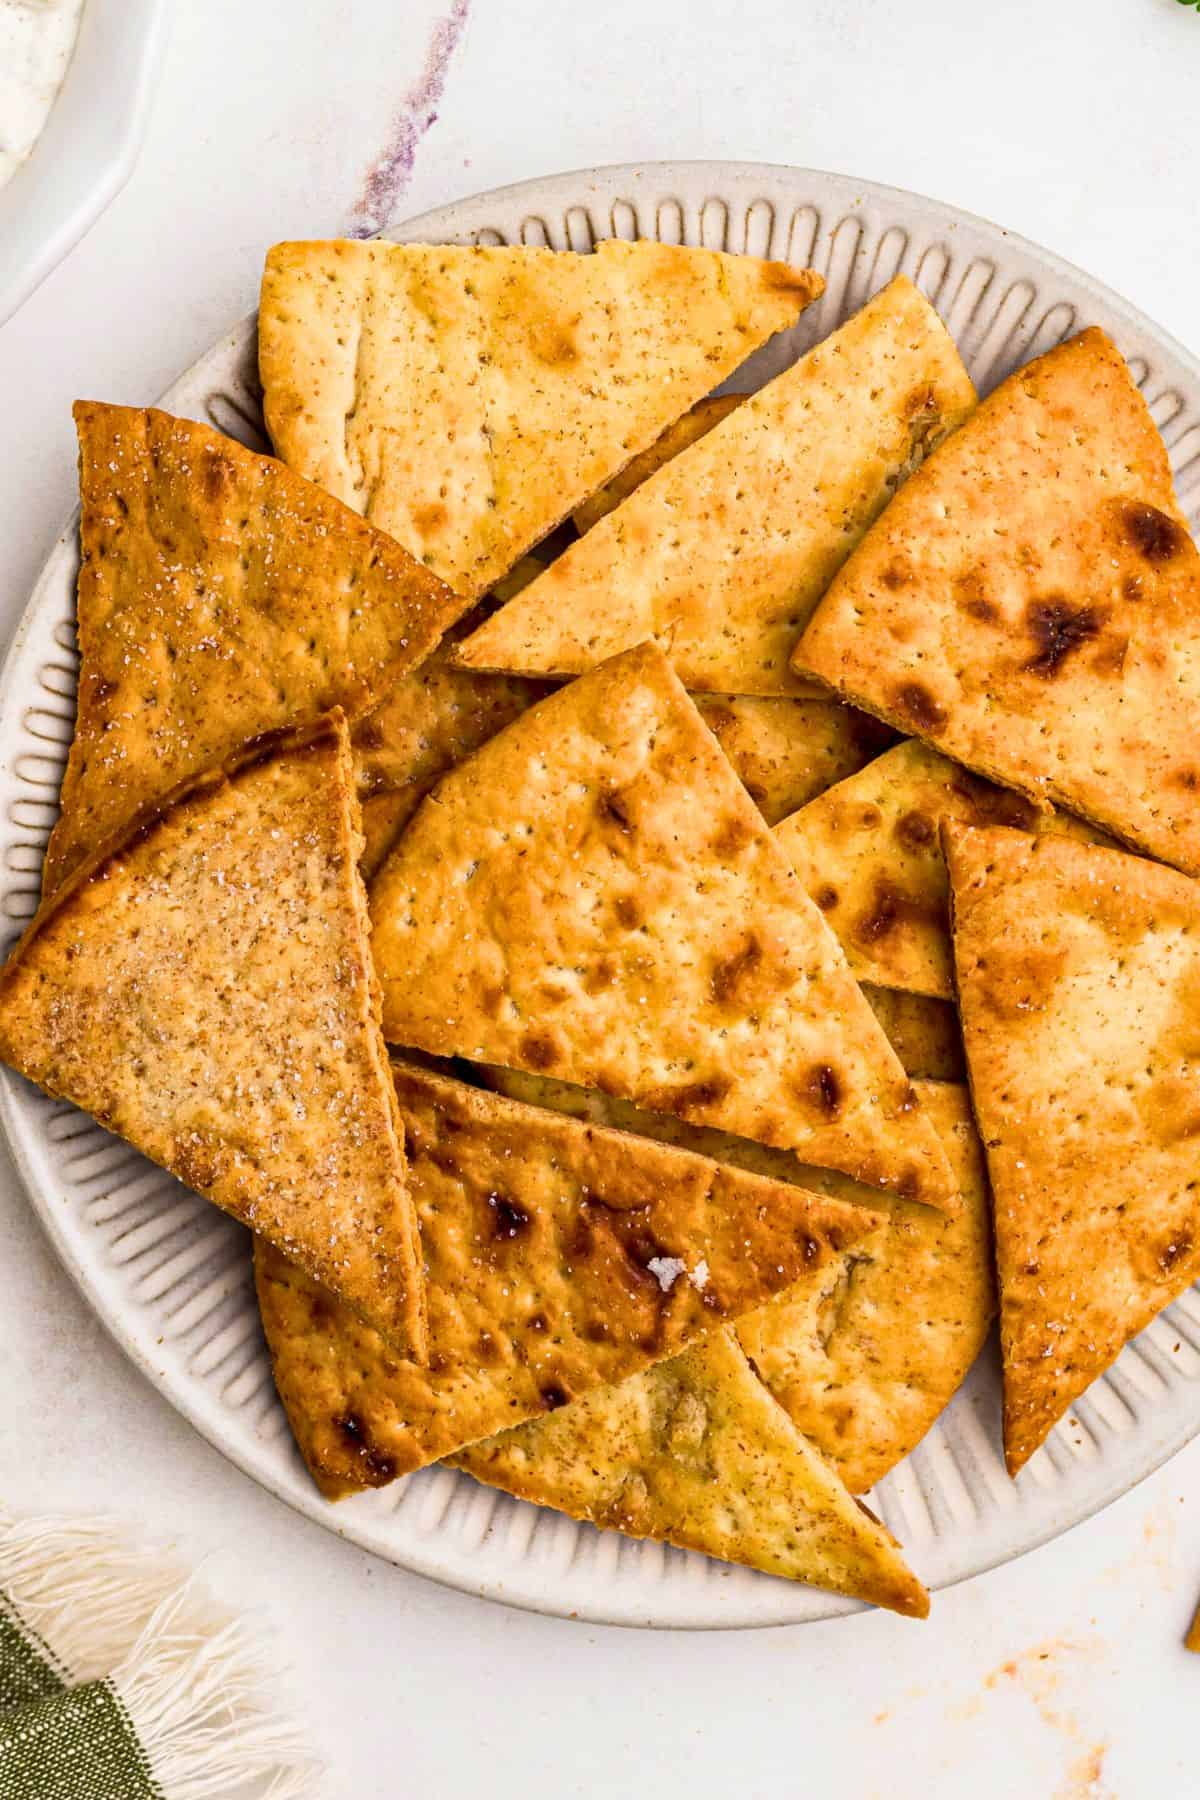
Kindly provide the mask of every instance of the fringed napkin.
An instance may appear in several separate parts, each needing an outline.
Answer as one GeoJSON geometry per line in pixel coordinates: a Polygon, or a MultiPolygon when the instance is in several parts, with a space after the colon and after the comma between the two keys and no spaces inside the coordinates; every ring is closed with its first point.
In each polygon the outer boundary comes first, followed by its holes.
{"type": "Polygon", "coordinates": [[[129,1546],[109,1521],[53,1518],[15,1523],[0,1513],[0,1800],[225,1800],[234,1793],[274,1800],[301,1800],[316,1793],[317,1769],[296,1728],[279,1716],[272,1703],[270,1657],[243,1623],[225,1616],[178,1566],[160,1552],[129,1546]]]}

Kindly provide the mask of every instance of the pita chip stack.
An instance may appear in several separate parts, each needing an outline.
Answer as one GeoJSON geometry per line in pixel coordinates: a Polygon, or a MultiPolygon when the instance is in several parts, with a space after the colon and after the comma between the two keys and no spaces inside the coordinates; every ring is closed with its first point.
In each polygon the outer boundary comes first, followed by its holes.
{"type": "Polygon", "coordinates": [[[78,633],[82,660],[75,736],[62,789],[62,815],[50,840],[43,884],[47,893],[139,810],[190,777],[219,764],[259,733],[313,721],[335,705],[354,718],[427,654],[465,604],[403,550],[311,483],[206,426],[159,412],[82,402],[74,407],[80,448],[82,566],[78,591],[78,633]]]}
{"type": "Polygon", "coordinates": [[[784,696],[813,691],[788,666],[798,636],[838,568],[903,481],[929,450],[968,416],[976,397],[952,341],[934,310],[907,278],[898,277],[846,324],[660,469],[459,649],[466,667],[560,676],[578,673],[651,637],[667,649],[684,686],[696,691],[784,696]]]}
{"type": "Polygon", "coordinates": [[[1200,1275],[1200,885],[1172,870],[1117,850],[1009,831],[946,828],[952,892],[955,962],[974,1105],[987,1152],[994,1201],[1004,1386],[1004,1444],[1010,1474],[1020,1469],[1079,1395],[1114,1361],[1121,1348],[1200,1275]]]}
{"type": "Polygon", "coordinates": [[[396,1044],[550,1074],[626,1097],[637,1104],[767,1142],[950,1211],[958,1204],[944,1149],[824,922],[656,645],[626,653],[539,703],[443,779],[420,809],[373,884],[373,947],[383,989],[385,1034],[396,1044]]]}
{"type": "Polygon", "coordinates": [[[881,1195],[836,1172],[802,1166],[780,1151],[643,1110],[601,1094],[511,1070],[487,1068],[479,1076],[498,1092],[677,1146],[884,1215],[874,1231],[827,1264],[822,1277],[793,1287],[736,1323],[734,1330],[756,1373],[804,1436],[827,1458],[851,1492],[866,1492],[913,1449],[957,1391],[985,1341],[996,1308],[988,1192],[983,1157],[964,1087],[936,1081],[920,1084],[922,1102],[947,1145],[964,1205],[951,1219],[929,1207],[881,1195]]]}
{"type": "Polygon", "coordinates": [[[1054,831],[1096,842],[1098,833],[1066,814],[1039,810],[1021,795],[988,783],[915,738],[901,743],[779,823],[775,832],[797,875],[839,939],[856,978],[887,988],[951,1000],[954,991],[948,916],[948,884],[939,836],[939,821],[950,820],[969,825],[999,824],[1031,832],[1054,831]]]}
{"type": "Polygon", "coordinates": [[[597,1389],[572,1406],[465,1451],[453,1460],[474,1477],[518,1496],[634,1537],[651,1538],[841,1593],[915,1618],[928,1616],[928,1595],[906,1565],[893,1536],[855,1500],[761,1384],[730,1331],[722,1331],[685,1354],[617,1386],[597,1389]]]}
{"type": "Polygon", "coordinates": [[[1137,848],[1193,874],[1200,873],[1200,763],[1195,748],[1200,712],[1200,560],[1175,498],[1166,448],[1121,356],[1105,334],[1093,328],[1060,346],[1007,379],[906,485],[831,586],[798,647],[793,667],[1041,805],[1059,803],[1137,848]]]}
{"type": "Polygon", "coordinates": [[[824,287],[820,276],[778,263],[659,243],[609,240],[588,256],[528,247],[470,247],[347,241],[280,244],[266,258],[259,319],[259,353],[267,426],[281,458],[389,532],[459,592],[474,599],[775,333],[790,326],[824,287]]]}
{"type": "Polygon", "coordinates": [[[259,1297],[278,1388],[305,1460],[328,1497],[385,1482],[525,1419],[566,1406],[590,1389],[637,1373],[787,1286],[819,1281],[827,1264],[874,1228],[878,1215],[666,1146],[530,1107],[403,1063],[393,1071],[409,1149],[410,1189],[419,1218],[429,1312],[429,1367],[407,1360],[270,1245],[259,1241],[256,1262],[259,1297]]]}
{"type": "Polygon", "coordinates": [[[424,1353],[417,1219],[405,1187],[402,1140],[382,1036],[357,859],[359,839],[347,728],[338,714],[303,733],[261,742],[237,763],[199,778],[76,871],[44,906],[0,973],[0,1058],[53,1095],[71,1101],[193,1188],[272,1241],[376,1325],[391,1343],[424,1353]]]}

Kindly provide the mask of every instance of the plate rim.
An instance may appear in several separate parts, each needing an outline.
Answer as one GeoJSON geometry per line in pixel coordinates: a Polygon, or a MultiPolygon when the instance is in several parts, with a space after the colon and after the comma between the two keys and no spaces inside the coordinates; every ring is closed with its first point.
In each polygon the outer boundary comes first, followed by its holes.
{"type": "MultiPolygon", "coordinates": [[[[438,1564],[439,1533],[401,1547],[381,1543],[371,1520],[332,1513],[314,1487],[291,1483],[282,1468],[260,1466],[234,1441],[182,1374],[160,1365],[135,1333],[128,1308],[112,1303],[99,1274],[79,1260],[75,1235],[65,1224],[17,1117],[30,1085],[5,1068],[0,1079],[0,1120],[10,1155],[35,1216],[91,1313],[139,1371],[212,1447],[261,1487],[337,1537],[410,1571],[470,1596],[549,1616],[632,1629],[695,1630],[750,1630],[809,1623],[871,1609],[830,1594],[826,1611],[789,1616],[785,1606],[772,1617],[754,1618],[744,1606],[733,1618],[722,1617],[712,1588],[705,1617],[653,1616],[661,1591],[650,1588],[645,1618],[576,1601],[570,1608],[551,1592],[509,1594],[502,1580],[479,1581],[438,1564]]],[[[574,196],[564,206],[586,204],[589,187],[607,188],[610,208],[630,189],[653,183],[660,189],[707,180],[714,198],[724,198],[722,183],[804,183],[850,209],[872,202],[920,211],[947,230],[965,227],[985,240],[997,237],[1079,287],[1182,365],[1200,390],[1200,357],[1108,285],[1036,241],[966,209],[886,183],[797,165],[733,159],[672,159],[564,170],[473,193],[390,224],[374,235],[404,241],[459,229],[452,221],[469,208],[512,206],[523,201],[543,208],[559,187],[570,187],[574,196]]],[[[1119,1457],[1110,1478],[1066,1524],[1047,1521],[1016,1547],[1003,1548],[971,1567],[931,1584],[931,1592],[942,1591],[1038,1549],[1094,1517],[1151,1475],[1200,1432],[1200,1400],[1193,1418],[1182,1420],[1131,1473],[1119,1457]]],[[[12,675],[40,615],[43,590],[77,535],[77,507],[47,552],[0,663],[0,731],[19,704],[12,675]]],[[[157,404],[170,404],[172,396],[209,363],[221,346],[243,334],[255,317],[253,310],[224,331],[169,385],[157,404]]],[[[771,1581],[772,1589],[790,1591],[794,1585],[771,1581]]],[[[815,1590],[796,1585],[810,1600],[815,1590]]]]}

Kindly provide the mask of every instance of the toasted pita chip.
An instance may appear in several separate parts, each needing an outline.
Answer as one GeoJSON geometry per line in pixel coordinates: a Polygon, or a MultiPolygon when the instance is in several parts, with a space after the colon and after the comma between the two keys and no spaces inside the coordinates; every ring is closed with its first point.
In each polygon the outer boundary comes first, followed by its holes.
{"type": "Polygon", "coordinates": [[[1103,333],[1090,329],[1006,380],[903,490],[831,587],[798,648],[795,667],[823,678],[849,700],[933,742],[946,753],[1043,804],[1059,803],[1137,847],[1193,873],[1200,872],[1200,767],[1195,740],[1200,708],[1200,560],[1175,500],[1166,450],[1124,361],[1103,333]]]}
{"type": "Polygon", "coordinates": [[[885,1213],[886,1222],[826,1268],[825,1277],[790,1290],[738,1322],[734,1330],[757,1372],[800,1430],[829,1459],[852,1492],[867,1491],[920,1441],[960,1385],[979,1353],[996,1310],[988,1194],[981,1146],[975,1132],[965,1088],[932,1081],[920,1085],[921,1101],[945,1140],[965,1203],[960,1215],[950,1219],[928,1207],[887,1197],[832,1171],[804,1167],[780,1151],[643,1110],[591,1091],[512,1070],[482,1068],[477,1076],[499,1092],[579,1118],[689,1148],[697,1153],[885,1213]]]}
{"type": "Polygon", "coordinates": [[[928,1595],[904,1562],[894,1537],[856,1501],[758,1381],[730,1331],[724,1330],[689,1352],[626,1382],[594,1391],[572,1406],[460,1453],[454,1463],[478,1479],[518,1496],[634,1537],[651,1538],[841,1593],[914,1617],[928,1615],[928,1595]]]}
{"type": "Polygon", "coordinates": [[[967,1078],[957,1008],[949,1002],[927,996],[887,989],[864,983],[862,990],[905,1070],[914,1079],[962,1083],[967,1078]]]}
{"type": "Polygon", "coordinates": [[[710,396],[698,402],[665,430],[651,445],[573,512],[573,520],[580,534],[584,533],[619,505],[661,467],[720,423],[747,396],[740,394],[710,396]]]}
{"type": "Polygon", "coordinates": [[[1018,1471],[1079,1394],[1114,1360],[1122,1347],[1200,1274],[1200,1199],[1196,1193],[1200,1121],[1200,886],[1175,872],[1119,851],[1008,831],[945,827],[953,909],[956,969],[971,1085],[994,1193],[1004,1381],[1004,1441],[1009,1473],[1018,1471]]]}
{"type": "Polygon", "coordinates": [[[954,989],[948,918],[948,883],[938,833],[943,818],[969,824],[1001,824],[1035,833],[1046,830],[1096,842],[1098,833],[1068,815],[1039,810],[1020,795],[979,778],[915,739],[901,743],[778,824],[776,835],[796,873],[838,937],[856,978],[889,988],[951,1000],[954,989]]]}
{"type": "Polygon", "coordinates": [[[418,1214],[427,1279],[430,1357],[428,1369],[394,1355],[380,1337],[272,1249],[260,1244],[256,1260],[260,1301],[279,1390],[303,1454],[318,1483],[331,1498],[356,1486],[379,1485],[463,1446],[676,1354],[702,1332],[753,1307],[784,1286],[818,1280],[826,1263],[874,1228],[877,1216],[647,1140],[587,1126],[407,1065],[395,1066],[396,1092],[409,1146],[410,1188],[418,1214]]]}
{"type": "Polygon", "coordinates": [[[951,1210],[958,1204],[944,1152],[833,938],[656,645],[629,652],[542,701],[450,774],[423,804],[373,884],[373,948],[384,991],[385,1033],[397,1044],[561,1076],[691,1120],[754,1137],[951,1210]]]}
{"type": "Polygon", "coordinates": [[[694,695],[696,707],[768,824],[773,825],[858,769],[885,748],[891,737],[886,728],[865,714],[827,700],[694,695]]]}
{"type": "Polygon", "coordinates": [[[80,402],[74,408],[80,446],[81,538],[78,620],[81,665],[76,731],[62,788],[62,815],[50,839],[44,881],[46,893],[145,805],[158,801],[178,783],[226,760],[251,738],[273,729],[310,722],[337,704],[354,718],[427,654],[465,604],[400,548],[309,482],[204,425],[158,412],[80,402]]]}
{"type": "Polygon", "coordinates": [[[784,696],[813,691],[788,666],[798,635],[836,571],[910,471],[974,406],[974,389],[937,314],[907,279],[900,276],[839,330],[665,466],[565,553],[542,576],[462,645],[458,658],[467,667],[559,676],[576,674],[650,637],[667,649],[683,683],[694,691],[784,696]]]}
{"type": "Polygon", "coordinates": [[[404,1183],[402,1142],[379,1020],[363,893],[356,869],[359,841],[347,728],[337,714],[306,732],[266,741],[227,771],[211,772],[136,821],[128,836],[80,868],[43,907],[0,974],[0,1058],[55,1096],[74,1102],[187,1184],[269,1239],[377,1324],[391,1342],[424,1353],[417,1223],[404,1183]]]}
{"type": "Polygon", "coordinates": [[[1184,1647],[1191,1652],[1200,1653],[1200,1606],[1198,1606],[1184,1641],[1184,1647]]]}
{"type": "Polygon", "coordinates": [[[282,458],[388,531],[459,591],[474,599],[770,336],[791,324],[824,287],[820,277],[782,264],[659,243],[606,241],[590,256],[524,247],[467,247],[344,241],[277,245],[266,258],[259,319],[259,352],[267,426],[282,458]]]}

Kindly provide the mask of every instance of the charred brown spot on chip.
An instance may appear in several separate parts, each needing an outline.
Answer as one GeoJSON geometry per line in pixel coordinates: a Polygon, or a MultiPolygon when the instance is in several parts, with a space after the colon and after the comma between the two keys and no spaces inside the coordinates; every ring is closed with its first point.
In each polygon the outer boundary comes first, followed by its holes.
{"type": "Polygon", "coordinates": [[[839,898],[838,892],[832,885],[824,884],[817,889],[813,897],[816,905],[824,912],[829,912],[837,906],[839,898]]]}
{"type": "Polygon", "coordinates": [[[1106,617],[1105,610],[1091,605],[1076,606],[1060,596],[1029,603],[1024,620],[1026,629],[1038,647],[1036,653],[1022,665],[1025,670],[1044,679],[1053,679],[1071,656],[1099,635],[1106,617]]]}
{"type": "Polygon", "coordinates": [[[1200,772],[1193,768],[1189,767],[1174,772],[1169,778],[1171,782],[1189,792],[1194,792],[1200,789],[1200,772]]]}
{"type": "Polygon", "coordinates": [[[929,909],[911,897],[884,876],[876,876],[870,906],[853,924],[854,937],[865,947],[869,947],[889,936],[902,925],[929,917],[929,909]]]}
{"type": "Polygon", "coordinates": [[[968,615],[982,622],[989,623],[997,621],[1000,616],[999,610],[987,594],[983,577],[978,571],[973,570],[954,578],[953,591],[956,602],[968,615]]]}
{"type": "Polygon", "coordinates": [[[892,592],[896,592],[908,584],[911,578],[909,569],[904,565],[894,560],[884,570],[880,578],[882,586],[892,592]]]}
{"type": "Polygon", "coordinates": [[[714,965],[711,976],[711,988],[714,999],[723,1005],[734,998],[743,979],[755,969],[762,960],[763,953],[761,944],[753,933],[748,933],[739,949],[730,957],[720,960],[714,965]]]}
{"type": "Polygon", "coordinates": [[[1031,802],[1019,794],[972,776],[966,771],[957,771],[951,780],[951,790],[962,803],[965,814],[970,823],[981,825],[1001,825],[1016,829],[1032,831],[1037,821],[1037,811],[1031,802]]]}
{"type": "Polygon", "coordinates": [[[936,835],[936,827],[934,821],[921,811],[913,809],[907,812],[898,820],[895,829],[895,834],[905,847],[915,852],[923,851],[934,842],[936,835]]]}
{"type": "Polygon", "coordinates": [[[95,678],[91,686],[91,693],[94,703],[99,706],[105,705],[118,691],[116,684],[102,678],[95,678]]]}
{"type": "Polygon", "coordinates": [[[568,1403],[569,1396],[563,1387],[556,1383],[548,1383],[540,1389],[542,1402],[548,1411],[560,1408],[568,1403]]]}
{"type": "Polygon", "coordinates": [[[900,683],[893,691],[893,702],[896,708],[918,733],[937,734],[945,728],[948,718],[946,710],[923,683],[915,681],[900,683]]]}
{"type": "Polygon", "coordinates": [[[802,1087],[805,1098],[819,1111],[832,1120],[840,1115],[844,1099],[842,1083],[836,1071],[828,1064],[814,1065],[804,1079],[802,1087]]]}
{"type": "Polygon", "coordinates": [[[1171,1274],[1177,1265],[1191,1254],[1194,1244],[1192,1233],[1185,1229],[1172,1235],[1160,1249],[1158,1253],[1158,1260],[1164,1274],[1171,1274]]]}
{"type": "Polygon", "coordinates": [[[554,1066],[558,1059],[558,1052],[554,1040],[545,1032],[529,1031],[522,1036],[519,1047],[521,1056],[525,1064],[537,1071],[544,1071],[554,1066]]]}
{"type": "Polygon", "coordinates": [[[715,1076],[708,1079],[655,1090],[647,1099],[650,1110],[665,1112],[686,1118],[695,1113],[702,1113],[720,1103],[730,1091],[733,1082],[724,1076],[715,1076]]]}
{"type": "Polygon", "coordinates": [[[206,497],[213,502],[218,501],[235,480],[235,472],[224,458],[216,454],[211,454],[205,458],[203,483],[206,497]]]}
{"type": "Polygon", "coordinates": [[[730,861],[737,857],[753,840],[756,834],[755,828],[739,814],[731,814],[722,824],[712,839],[712,852],[722,861],[730,861]]]}
{"type": "Polygon", "coordinates": [[[1180,525],[1156,507],[1145,503],[1129,502],[1122,507],[1122,519],[1127,536],[1144,558],[1153,565],[1170,561],[1181,552],[1187,540],[1186,534],[1180,525]]]}
{"type": "Polygon", "coordinates": [[[363,1464],[370,1484],[381,1486],[391,1482],[397,1475],[397,1463],[392,1456],[373,1447],[369,1447],[364,1453],[363,1464]]]}
{"type": "Polygon", "coordinates": [[[507,1195],[494,1191],[487,1194],[486,1203],[492,1215],[494,1236],[501,1240],[514,1240],[530,1225],[530,1213],[507,1195]]]}
{"type": "Polygon", "coordinates": [[[1144,596],[1144,582],[1141,575],[1127,575],[1122,584],[1122,592],[1126,600],[1133,602],[1139,602],[1144,596]]]}
{"type": "Polygon", "coordinates": [[[585,991],[590,994],[598,993],[612,985],[616,978],[616,967],[611,958],[602,957],[588,969],[583,982],[585,991]]]}
{"type": "Polygon", "coordinates": [[[357,726],[354,735],[354,740],[357,747],[364,750],[376,750],[381,749],[385,741],[383,730],[377,720],[372,716],[357,726]]]}
{"type": "Polygon", "coordinates": [[[431,535],[443,529],[447,523],[449,516],[446,506],[439,502],[432,502],[426,505],[414,509],[412,517],[415,530],[422,536],[431,535]]]}
{"type": "Polygon", "coordinates": [[[613,788],[602,792],[597,801],[597,810],[602,820],[613,825],[626,836],[632,836],[635,831],[635,823],[627,801],[619,789],[613,788]]]}
{"type": "Polygon", "coordinates": [[[638,929],[642,921],[642,916],[639,906],[630,896],[618,896],[614,902],[614,911],[618,921],[625,929],[630,930],[638,929]]]}

